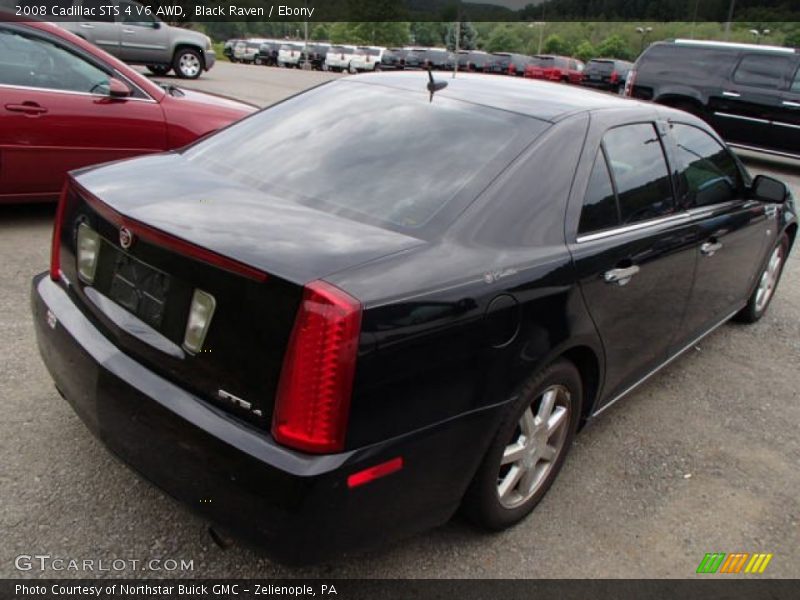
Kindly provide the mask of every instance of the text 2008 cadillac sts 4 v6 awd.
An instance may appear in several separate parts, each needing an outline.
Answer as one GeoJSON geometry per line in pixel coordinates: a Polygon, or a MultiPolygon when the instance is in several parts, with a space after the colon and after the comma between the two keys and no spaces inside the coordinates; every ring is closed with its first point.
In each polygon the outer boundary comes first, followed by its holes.
{"type": "Polygon", "coordinates": [[[704,335],[733,316],[755,322],[769,306],[798,227],[793,199],[784,183],[764,177],[753,179],[705,123],[674,109],[546,83],[468,75],[430,84],[426,73],[371,74],[326,84],[266,109],[184,150],[72,173],[62,196],[55,225],[51,271],[33,281],[32,303],[41,354],[61,393],[90,428],[114,453],[161,487],[233,531],[259,541],[285,562],[314,561],[341,550],[418,531],[447,521],[459,507],[478,525],[497,530],[521,520],[540,500],[555,479],[578,428],[704,335]]]}

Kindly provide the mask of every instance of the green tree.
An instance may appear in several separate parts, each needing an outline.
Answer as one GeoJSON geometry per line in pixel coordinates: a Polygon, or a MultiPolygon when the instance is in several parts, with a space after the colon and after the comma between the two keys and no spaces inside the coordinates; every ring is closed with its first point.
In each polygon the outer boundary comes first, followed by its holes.
{"type": "Polygon", "coordinates": [[[626,41],[620,35],[614,34],[607,37],[601,42],[597,48],[597,55],[604,57],[630,60],[635,55],[626,41]]]}
{"type": "Polygon", "coordinates": [[[596,56],[596,51],[594,47],[588,40],[583,40],[576,48],[574,54],[575,57],[585,62],[592,58],[596,56]]]}
{"type": "Polygon", "coordinates": [[[385,21],[387,22],[356,22],[348,24],[347,32],[350,42],[355,43],[373,45],[386,45],[390,46],[403,45],[407,43],[409,38],[409,23],[403,22],[385,21]]]}
{"type": "Polygon", "coordinates": [[[410,24],[410,33],[413,44],[421,46],[441,46],[445,42],[445,38],[447,34],[447,28],[446,24],[439,22],[415,22],[410,24]]]}
{"type": "Polygon", "coordinates": [[[566,55],[570,55],[572,51],[570,44],[557,34],[550,34],[545,40],[543,46],[543,52],[547,54],[566,55]]]}
{"type": "Polygon", "coordinates": [[[521,50],[522,44],[521,40],[517,33],[505,26],[494,28],[487,42],[485,48],[488,52],[498,52],[502,51],[509,52],[517,52],[521,50]]]}
{"type": "Polygon", "coordinates": [[[784,46],[792,47],[796,48],[800,48],[800,30],[794,31],[787,34],[784,39],[784,46]]]}
{"type": "MultiPolygon", "coordinates": [[[[460,32],[459,49],[464,50],[471,50],[477,48],[477,41],[478,35],[473,25],[469,22],[461,22],[460,27],[460,32]]],[[[447,46],[451,51],[455,49],[456,31],[456,26],[452,23],[448,28],[446,39],[447,46]]]]}
{"type": "Polygon", "coordinates": [[[330,32],[327,26],[323,24],[318,24],[314,26],[309,35],[310,39],[322,41],[330,39],[330,32]]]}

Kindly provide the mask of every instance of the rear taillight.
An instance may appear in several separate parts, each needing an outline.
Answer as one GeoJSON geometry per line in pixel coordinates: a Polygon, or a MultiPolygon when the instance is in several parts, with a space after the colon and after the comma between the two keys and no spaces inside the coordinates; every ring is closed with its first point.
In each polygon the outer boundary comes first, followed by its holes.
{"type": "Polygon", "coordinates": [[[615,70],[611,72],[610,79],[610,83],[616,83],[619,79],[619,73],[615,70]]]}
{"type": "Polygon", "coordinates": [[[59,281],[61,276],[60,261],[60,253],[62,224],[65,214],[68,201],[68,184],[64,184],[59,200],[54,222],[51,246],[50,277],[54,281],[59,281]]]}
{"type": "Polygon", "coordinates": [[[315,281],[306,286],[290,338],[281,373],[272,425],[272,435],[278,443],[311,453],[325,453],[341,451],[344,446],[360,332],[362,308],[358,301],[334,286],[322,281],[315,281]]]}
{"type": "Polygon", "coordinates": [[[632,97],[633,93],[633,89],[636,72],[635,70],[631,70],[628,74],[625,85],[624,92],[624,96],[632,97]]]}

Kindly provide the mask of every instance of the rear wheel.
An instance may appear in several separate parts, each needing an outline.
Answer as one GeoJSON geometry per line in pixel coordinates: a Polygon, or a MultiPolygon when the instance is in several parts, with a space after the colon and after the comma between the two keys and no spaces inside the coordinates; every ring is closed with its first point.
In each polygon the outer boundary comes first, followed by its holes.
{"type": "Polygon", "coordinates": [[[579,419],[582,400],[582,385],[579,372],[571,362],[562,359],[553,363],[529,379],[521,388],[516,402],[511,406],[465,496],[462,507],[466,516],[477,525],[493,530],[500,530],[515,524],[528,515],[544,496],[560,470],[573,440],[579,419]]]}
{"type": "Polygon", "coordinates": [[[773,297],[779,282],[788,253],[789,245],[789,237],[784,233],[772,251],[760,276],[756,287],[747,304],[736,316],[736,320],[748,323],[753,323],[759,320],[765,313],[773,297]]]}
{"type": "Polygon", "coordinates": [[[173,64],[173,69],[178,77],[186,79],[195,79],[199,77],[203,69],[203,62],[199,51],[191,48],[180,48],[175,54],[173,64]]]}
{"type": "Polygon", "coordinates": [[[147,69],[154,75],[159,76],[164,76],[170,71],[171,67],[164,65],[147,65],[147,69]]]}

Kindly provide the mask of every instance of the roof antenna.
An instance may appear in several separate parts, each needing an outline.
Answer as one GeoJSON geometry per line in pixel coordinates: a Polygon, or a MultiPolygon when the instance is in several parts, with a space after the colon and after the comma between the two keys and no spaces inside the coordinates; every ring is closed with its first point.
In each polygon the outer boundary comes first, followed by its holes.
{"type": "Polygon", "coordinates": [[[432,70],[429,65],[428,71],[429,81],[427,85],[427,88],[430,93],[429,102],[432,102],[433,97],[434,93],[447,87],[448,83],[445,81],[435,81],[432,74],[432,70]]]}

